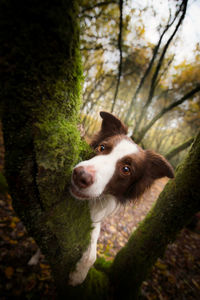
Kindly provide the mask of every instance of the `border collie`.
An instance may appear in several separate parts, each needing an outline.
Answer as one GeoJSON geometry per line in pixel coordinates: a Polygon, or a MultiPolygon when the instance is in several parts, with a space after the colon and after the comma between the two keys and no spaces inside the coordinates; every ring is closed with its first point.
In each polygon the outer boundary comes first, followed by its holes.
{"type": "Polygon", "coordinates": [[[82,283],[86,277],[90,268],[96,260],[96,245],[100,231],[101,221],[110,214],[120,205],[140,197],[148,187],[149,188],[156,179],[166,176],[170,178],[174,178],[174,173],[172,168],[165,158],[151,150],[143,150],[139,145],[135,144],[133,140],[127,136],[127,128],[120,120],[111,114],[106,112],[100,112],[101,119],[103,119],[100,132],[93,138],[91,145],[97,154],[93,158],[86,161],[83,161],[76,165],[73,171],[70,190],[72,195],[79,200],[89,200],[90,211],[93,228],[91,235],[91,242],[87,249],[83,254],[81,258],[77,263],[74,271],[69,274],[69,284],[75,286],[82,283]]]}

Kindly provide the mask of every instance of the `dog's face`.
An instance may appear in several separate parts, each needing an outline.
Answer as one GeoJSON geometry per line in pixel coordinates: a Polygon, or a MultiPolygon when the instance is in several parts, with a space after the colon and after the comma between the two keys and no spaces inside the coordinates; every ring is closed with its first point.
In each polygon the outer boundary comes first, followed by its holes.
{"type": "Polygon", "coordinates": [[[172,166],[161,155],[149,150],[144,151],[128,137],[126,136],[127,130],[124,124],[118,119],[111,114],[102,111],[100,114],[103,120],[100,132],[95,136],[91,144],[91,145],[95,150],[96,156],[89,160],[81,162],[75,166],[72,176],[71,193],[77,198],[82,200],[89,199],[94,199],[108,194],[115,196],[116,200],[122,203],[137,198],[144,192],[146,188],[150,187],[154,180],[166,176],[170,178],[174,178],[172,166]]]}

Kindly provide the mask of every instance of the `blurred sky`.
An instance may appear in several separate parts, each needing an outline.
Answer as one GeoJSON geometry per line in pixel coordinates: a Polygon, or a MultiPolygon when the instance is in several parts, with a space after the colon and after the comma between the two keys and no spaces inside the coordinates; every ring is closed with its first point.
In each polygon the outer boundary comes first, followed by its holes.
{"type": "Polygon", "coordinates": [[[182,33],[182,37],[184,48],[182,49],[182,53],[183,57],[191,59],[192,53],[192,51],[195,47],[196,43],[200,43],[200,1],[198,0],[190,0],[188,4],[188,10],[183,24],[182,33]]]}
{"type": "MultiPolygon", "coordinates": [[[[181,1],[173,1],[159,0],[161,1],[153,0],[145,0],[141,1],[137,0],[135,1],[129,0],[128,3],[129,8],[133,8],[135,9],[140,8],[152,7],[152,9],[143,12],[142,15],[137,18],[132,19],[132,27],[134,31],[135,22],[138,22],[139,18],[143,20],[145,24],[145,39],[154,44],[156,44],[159,38],[158,28],[160,24],[166,25],[169,15],[169,8],[170,8],[173,16],[175,9],[175,3],[181,1]]],[[[175,56],[176,63],[180,63],[183,59],[189,60],[193,60],[193,55],[192,51],[194,50],[197,43],[200,43],[200,0],[189,0],[186,15],[184,20],[176,35],[181,38],[176,42],[178,47],[176,49],[176,58],[175,56]]],[[[128,13],[128,8],[126,8],[124,13],[128,13]]],[[[165,40],[166,42],[167,36],[165,40]]]]}

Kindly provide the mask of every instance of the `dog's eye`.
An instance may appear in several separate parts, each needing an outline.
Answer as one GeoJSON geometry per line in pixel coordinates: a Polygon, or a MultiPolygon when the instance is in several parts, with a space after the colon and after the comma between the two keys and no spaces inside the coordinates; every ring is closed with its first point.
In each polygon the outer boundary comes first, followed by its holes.
{"type": "Polygon", "coordinates": [[[99,145],[97,148],[98,153],[99,152],[103,152],[105,150],[105,146],[102,144],[103,145],[99,145]]]}
{"type": "Polygon", "coordinates": [[[126,165],[121,168],[123,169],[121,169],[123,174],[126,175],[130,175],[131,171],[130,167],[126,165]]]}

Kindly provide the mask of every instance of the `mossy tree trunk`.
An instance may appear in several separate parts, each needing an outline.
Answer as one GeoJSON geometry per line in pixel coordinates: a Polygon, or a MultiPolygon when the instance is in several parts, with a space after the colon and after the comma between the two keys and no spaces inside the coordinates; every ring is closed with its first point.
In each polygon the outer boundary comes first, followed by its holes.
{"type": "Polygon", "coordinates": [[[133,299],[137,297],[140,285],[157,258],[162,255],[167,244],[175,238],[176,234],[200,208],[199,199],[199,183],[200,171],[199,164],[200,148],[199,135],[194,143],[186,160],[178,169],[175,180],[170,182],[160,196],[156,205],[130,239],[127,245],[119,252],[111,266],[96,263],[96,269],[91,269],[84,283],[80,287],[70,288],[67,284],[69,273],[72,269],[89,243],[91,224],[87,202],[79,202],[71,198],[68,191],[71,170],[78,160],[84,158],[89,149],[81,140],[77,127],[77,116],[79,108],[82,73],[80,60],[79,47],[78,6],[77,1],[58,0],[38,1],[39,0],[21,1],[7,0],[0,3],[1,46],[1,74],[3,79],[0,94],[2,104],[2,116],[5,146],[6,150],[6,175],[13,201],[13,206],[25,225],[28,231],[34,238],[50,263],[57,287],[61,298],[76,299],[104,299],[108,298],[133,299]]]}
{"type": "Polygon", "coordinates": [[[1,78],[3,78],[0,94],[2,107],[2,116],[5,146],[5,163],[6,175],[13,201],[14,208],[24,223],[28,231],[34,238],[50,263],[59,292],[65,293],[69,272],[86,248],[89,241],[91,225],[87,203],[77,203],[69,196],[68,187],[72,169],[88,147],[81,141],[77,126],[77,117],[79,109],[82,77],[82,70],[79,46],[78,1],[46,0],[17,1],[10,0],[1,2],[0,6],[1,46],[1,78]]]}

